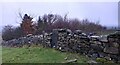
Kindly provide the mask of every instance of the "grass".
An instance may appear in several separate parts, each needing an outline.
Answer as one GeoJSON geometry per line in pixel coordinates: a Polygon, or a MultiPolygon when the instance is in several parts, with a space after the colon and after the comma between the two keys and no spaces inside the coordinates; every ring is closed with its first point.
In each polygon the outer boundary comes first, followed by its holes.
{"type": "Polygon", "coordinates": [[[0,44],[0,65],[2,62],[2,46],[0,44]]]}
{"type": "Polygon", "coordinates": [[[107,30],[103,31],[98,31],[96,32],[98,36],[99,35],[107,35],[115,32],[115,30],[107,30]]]}
{"type": "Polygon", "coordinates": [[[2,62],[5,63],[62,63],[68,61],[64,59],[64,58],[68,57],[69,61],[70,59],[74,59],[77,58],[79,60],[76,62],[81,63],[85,63],[90,59],[82,55],[73,53],[63,52],[58,51],[54,49],[49,48],[37,47],[32,47],[26,48],[28,47],[20,48],[8,48],[4,47],[3,49],[2,47],[2,62]]]}

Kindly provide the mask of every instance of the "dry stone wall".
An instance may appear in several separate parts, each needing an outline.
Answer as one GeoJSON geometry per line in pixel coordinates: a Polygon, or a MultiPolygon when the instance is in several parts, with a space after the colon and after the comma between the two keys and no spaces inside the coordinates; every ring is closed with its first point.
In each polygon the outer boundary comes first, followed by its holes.
{"type": "Polygon", "coordinates": [[[112,60],[116,62],[119,62],[120,60],[120,42],[118,42],[120,39],[118,38],[110,38],[109,40],[105,41],[101,41],[99,37],[98,36],[94,37],[96,36],[91,36],[87,35],[80,30],[77,30],[73,32],[71,30],[67,29],[54,29],[53,32],[49,33],[42,32],[44,33],[41,35],[28,35],[25,37],[20,37],[20,38],[7,41],[3,41],[2,44],[3,46],[16,47],[22,47],[23,45],[27,45],[29,46],[33,44],[39,45],[38,44],[45,46],[43,47],[47,47],[54,48],[63,52],[73,52],[83,54],[94,59],[100,58],[104,58],[108,60],[112,60]]]}

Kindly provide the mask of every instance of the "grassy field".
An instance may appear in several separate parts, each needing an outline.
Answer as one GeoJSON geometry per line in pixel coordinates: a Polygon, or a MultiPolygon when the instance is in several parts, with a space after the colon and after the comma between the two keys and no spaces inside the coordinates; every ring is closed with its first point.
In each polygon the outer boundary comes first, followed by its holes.
{"type": "Polygon", "coordinates": [[[2,46],[0,46],[0,65],[2,62],[2,46]]]}
{"type": "Polygon", "coordinates": [[[67,61],[67,60],[64,59],[66,58],[67,56],[69,61],[70,60],[77,58],[79,60],[76,62],[81,63],[86,63],[89,59],[86,57],[82,55],[65,52],[61,52],[50,48],[34,47],[32,47],[26,48],[28,47],[20,48],[4,48],[6,47],[2,48],[2,62],[5,63],[63,63],[67,61]]]}
{"type": "Polygon", "coordinates": [[[107,30],[103,31],[100,31],[96,32],[98,36],[99,35],[106,35],[116,32],[115,30],[107,30]]]}

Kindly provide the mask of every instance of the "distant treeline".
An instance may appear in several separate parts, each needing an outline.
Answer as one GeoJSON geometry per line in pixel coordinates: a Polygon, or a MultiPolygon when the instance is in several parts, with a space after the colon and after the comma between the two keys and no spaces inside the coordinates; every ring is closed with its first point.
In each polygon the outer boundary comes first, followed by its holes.
{"type": "MultiPolygon", "coordinates": [[[[106,30],[106,27],[103,26],[98,23],[100,22],[94,22],[87,20],[89,19],[78,20],[77,18],[71,19],[70,20],[67,16],[67,14],[64,16],[59,15],[55,14],[46,14],[42,16],[39,16],[37,21],[31,21],[33,22],[32,25],[34,25],[35,29],[34,35],[42,34],[43,31],[48,32],[48,33],[52,31],[54,29],[66,28],[72,30],[72,31],[77,30],[82,30],[82,31],[87,33],[92,32],[97,32],[106,30]],[[36,22],[38,23],[35,23],[36,22]]],[[[7,25],[6,27],[5,25],[2,31],[2,36],[3,40],[10,40],[16,38],[18,38],[25,35],[23,32],[23,28],[21,26],[15,27],[11,25],[7,25]]],[[[23,18],[22,20],[24,20],[23,18]]]]}

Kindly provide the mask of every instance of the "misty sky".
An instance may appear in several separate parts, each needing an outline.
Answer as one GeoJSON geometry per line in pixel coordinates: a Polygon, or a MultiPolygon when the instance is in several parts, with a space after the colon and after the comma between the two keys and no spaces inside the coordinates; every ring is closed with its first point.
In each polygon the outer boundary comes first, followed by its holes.
{"type": "Polygon", "coordinates": [[[116,2],[72,2],[74,3],[70,2],[66,2],[62,3],[63,2],[57,3],[58,2],[52,3],[51,2],[45,3],[47,2],[41,3],[43,2],[35,3],[36,2],[17,3],[13,2],[15,3],[2,3],[0,7],[3,7],[0,10],[0,11],[2,15],[2,16],[0,16],[1,17],[2,17],[2,24],[0,24],[0,26],[1,26],[9,24],[15,25],[13,26],[19,25],[20,21],[21,22],[19,17],[18,14],[20,12],[24,15],[26,13],[27,13],[34,17],[34,20],[37,20],[37,17],[40,15],[41,16],[45,14],[51,13],[55,14],[59,14],[63,16],[67,13],[68,13],[68,17],[71,18],[78,18],[79,20],[86,19],[86,18],[93,22],[100,21],[100,24],[108,26],[117,26],[118,24],[118,3],[116,2]]]}

